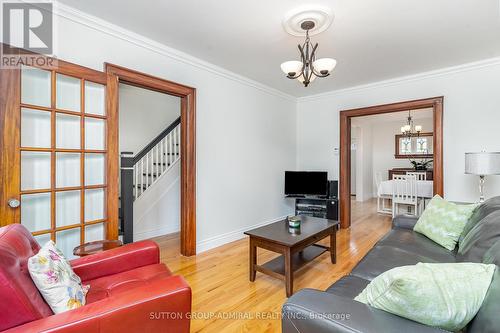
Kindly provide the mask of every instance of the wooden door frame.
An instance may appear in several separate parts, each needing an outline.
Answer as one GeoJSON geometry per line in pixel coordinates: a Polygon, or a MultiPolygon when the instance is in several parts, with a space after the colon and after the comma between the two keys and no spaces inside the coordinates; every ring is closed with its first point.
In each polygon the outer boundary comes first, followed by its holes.
{"type": "Polygon", "coordinates": [[[434,159],[433,163],[434,175],[433,186],[434,190],[434,194],[444,195],[443,176],[443,108],[444,96],[430,98],[387,104],[340,111],[340,158],[339,173],[340,191],[339,195],[340,207],[340,223],[342,228],[349,228],[351,224],[351,208],[350,199],[351,177],[351,151],[350,147],[351,131],[351,118],[355,117],[388,113],[403,111],[433,108],[433,147],[434,159]]]}
{"type": "MultiPolygon", "coordinates": [[[[185,256],[196,255],[196,89],[177,83],[109,63],[105,63],[105,71],[108,75],[107,93],[108,109],[108,113],[115,114],[119,117],[119,83],[123,83],[180,97],[181,101],[181,215],[181,254],[185,256]]],[[[118,122],[116,128],[116,137],[118,140],[118,122]]],[[[119,155],[116,151],[116,159],[118,160],[119,155]]]]}

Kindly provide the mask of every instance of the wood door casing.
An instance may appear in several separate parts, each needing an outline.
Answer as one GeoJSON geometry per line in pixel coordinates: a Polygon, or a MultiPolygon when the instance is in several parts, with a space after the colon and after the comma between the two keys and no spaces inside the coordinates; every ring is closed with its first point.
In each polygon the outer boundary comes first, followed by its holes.
{"type": "Polygon", "coordinates": [[[444,195],[443,154],[443,110],[444,96],[431,98],[401,102],[340,111],[340,142],[339,185],[340,222],[342,228],[349,228],[351,224],[351,211],[350,191],[351,177],[350,173],[351,163],[351,152],[350,148],[351,130],[351,118],[361,116],[373,115],[403,111],[424,109],[429,108],[433,108],[433,153],[434,159],[433,163],[434,175],[433,185],[434,187],[434,194],[444,195]]]}
{"type": "MultiPolygon", "coordinates": [[[[115,166],[111,167],[109,162],[111,154],[118,151],[118,143],[113,129],[117,124],[115,115],[108,113],[102,116],[85,112],[85,82],[91,82],[106,86],[108,74],[57,59],[57,69],[44,69],[51,72],[51,107],[21,104],[21,68],[0,70],[0,90],[0,148],[2,152],[0,160],[0,180],[2,185],[0,192],[0,226],[21,222],[20,208],[14,209],[9,207],[6,202],[11,198],[21,200],[21,194],[42,193],[51,193],[51,226],[50,230],[51,238],[55,238],[55,232],[73,228],[80,228],[80,241],[84,241],[85,227],[94,224],[105,223],[105,239],[117,239],[118,235],[118,168],[117,160],[115,166]],[[51,152],[51,189],[21,191],[21,174],[20,170],[21,156],[21,151],[46,152],[51,152]],[[37,148],[21,147],[21,111],[22,107],[51,113],[51,143],[50,148],[37,148]],[[81,219],[79,225],[72,225],[56,227],[54,206],[55,194],[66,191],[80,191],[80,205],[81,219]],[[56,153],[70,153],[80,154],[80,186],[56,188],[55,181],[55,163],[56,153]],[[55,118],[56,114],[79,116],[80,124],[80,149],[69,149],[57,148],[55,144],[55,118]],[[55,101],[56,95],[56,74],[60,74],[77,79],[80,84],[80,111],[57,109],[55,101]],[[102,153],[108,162],[105,172],[105,185],[86,185],[84,181],[84,162],[85,154],[102,153]],[[105,219],[84,222],[84,209],[85,191],[98,188],[104,189],[105,197],[105,219]],[[105,134],[105,143],[104,150],[86,149],[84,140],[85,124],[85,119],[98,119],[104,122],[105,134]]],[[[48,233],[46,229],[35,233],[33,235],[48,233]]],[[[108,99],[104,97],[105,104],[108,99]]]]}
{"type": "MultiPolygon", "coordinates": [[[[185,256],[191,256],[196,254],[196,89],[191,87],[150,75],[116,65],[105,63],[105,71],[109,75],[107,88],[108,102],[108,113],[116,115],[117,120],[119,116],[119,82],[124,83],[141,88],[152,90],[180,97],[181,101],[181,213],[181,254],[185,256]]],[[[118,138],[118,132],[112,134],[118,138]]],[[[118,131],[118,125],[115,129],[118,131]]]]}

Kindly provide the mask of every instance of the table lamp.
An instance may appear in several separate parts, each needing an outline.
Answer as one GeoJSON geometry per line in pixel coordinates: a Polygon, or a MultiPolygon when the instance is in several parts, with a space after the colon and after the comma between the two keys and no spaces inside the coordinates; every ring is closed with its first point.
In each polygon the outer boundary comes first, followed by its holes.
{"type": "Polygon", "coordinates": [[[478,153],[465,153],[465,173],[468,174],[479,175],[480,178],[479,183],[480,198],[479,202],[481,203],[484,202],[484,191],[483,193],[485,178],[486,175],[496,175],[500,174],[500,152],[487,152],[483,151],[478,153]]]}

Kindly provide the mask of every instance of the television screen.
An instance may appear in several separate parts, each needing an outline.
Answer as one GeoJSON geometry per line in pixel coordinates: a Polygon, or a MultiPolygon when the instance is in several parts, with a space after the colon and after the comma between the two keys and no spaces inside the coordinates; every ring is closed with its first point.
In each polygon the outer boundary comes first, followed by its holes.
{"type": "Polygon", "coordinates": [[[315,195],[320,196],[327,195],[327,188],[328,184],[327,177],[327,172],[312,171],[308,172],[304,171],[285,171],[285,195],[291,196],[306,195],[315,195]]]}

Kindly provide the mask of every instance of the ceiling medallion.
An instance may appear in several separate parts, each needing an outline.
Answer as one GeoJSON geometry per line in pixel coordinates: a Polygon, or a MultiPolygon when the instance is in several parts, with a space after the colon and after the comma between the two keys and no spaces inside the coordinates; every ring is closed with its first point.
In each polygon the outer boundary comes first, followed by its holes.
{"type": "Polygon", "coordinates": [[[332,10],[327,7],[306,5],[308,6],[301,6],[287,13],[283,21],[283,26],[286,32],[292,35],[301,37],[305,36],[305,31],[301,26],[303,22],[310,21],[314,23],[314,27],[309,30],[309,35],[312,36],[320,33],[328,29],[332,23],[334,18],[332,10]]]}

